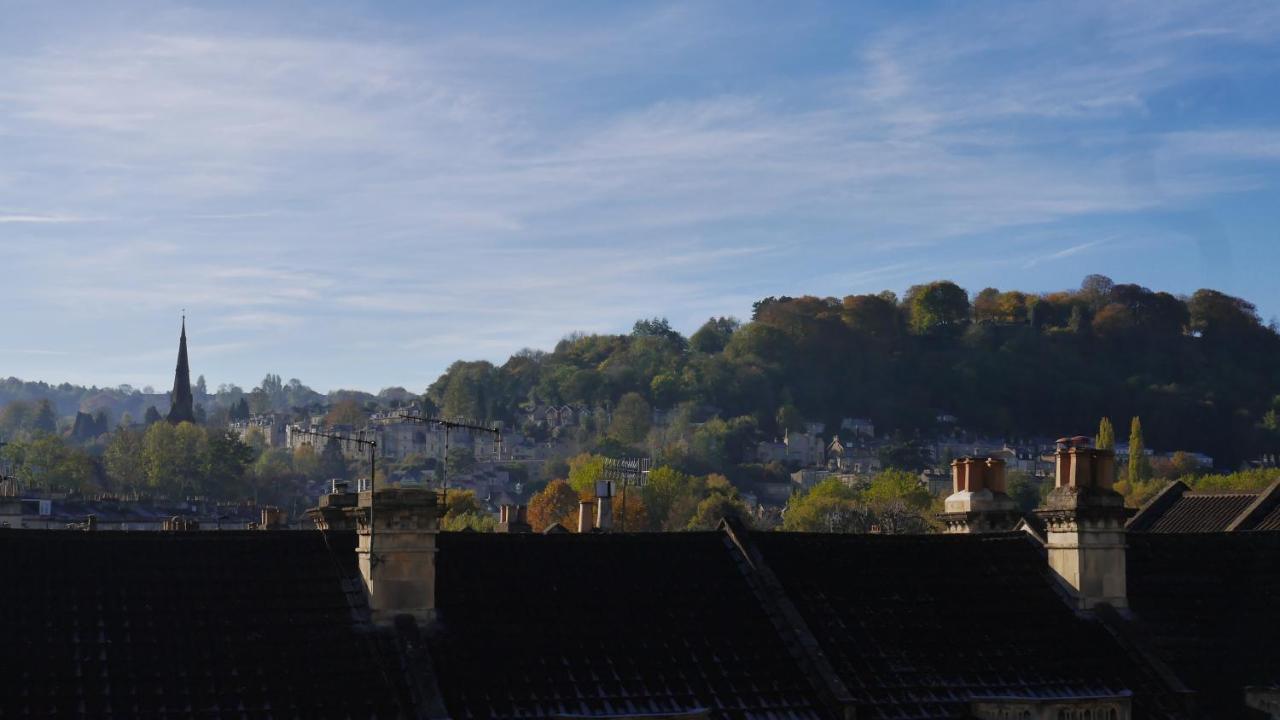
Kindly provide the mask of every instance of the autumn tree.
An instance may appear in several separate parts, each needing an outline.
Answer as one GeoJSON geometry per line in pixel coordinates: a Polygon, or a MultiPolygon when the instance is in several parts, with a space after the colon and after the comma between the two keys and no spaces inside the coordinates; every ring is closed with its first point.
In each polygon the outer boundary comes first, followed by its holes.
{"type": "Polygon", "coordinates": [[[340,401],[334,405],[326,415],[324,419],[325,424],[331,427],[335,426],[362,427],[369,417],[356,400],[348,398],[340,401]]]}
{"type": "Polygon", "coordinates": [[[576,528],[576,519],[578,511],[580,495],[564,480],[557,479],[552,481],[530,500],[528,507],[529,522],[535,531],[541,531],[555,523],[560,523],[570,529],[576,528]]]}

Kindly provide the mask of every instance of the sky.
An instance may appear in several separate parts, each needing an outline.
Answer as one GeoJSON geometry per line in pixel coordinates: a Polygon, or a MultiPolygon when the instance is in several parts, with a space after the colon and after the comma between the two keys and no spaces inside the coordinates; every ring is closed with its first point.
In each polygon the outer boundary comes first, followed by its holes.
{"type": "Polygon", "coordinates": [[[688,334],[711,316],[749,317],[753,300],[772,295],[843,296],[950,278],[973,293],[987,286],[1037,292],[1074,288],[1090,272],[1181,294],[1210,286],[1252,300],[1268,321],[1280,308],[1280,2],[1256,2],[671,2],[90,2],[0,1],[0,377],[100,385],[170,385],[180,316],[187,313],[193,376],[252,388],[268,372],[329,389],[425,388],[455,359],[500,361],[524,347],[548,349],[569,332],[627,332],[636,318],[662,316],[688,334]]]}

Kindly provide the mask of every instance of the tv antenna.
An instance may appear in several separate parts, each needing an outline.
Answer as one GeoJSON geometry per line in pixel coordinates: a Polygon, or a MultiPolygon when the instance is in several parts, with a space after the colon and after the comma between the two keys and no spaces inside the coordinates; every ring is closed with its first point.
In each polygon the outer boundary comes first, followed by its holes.
{"type": "Polygon", "coordinates": [[[616,485],[621,485],[622,491],[622,499],[621,512],[619,516],[619,530],[625,533],[627,488],[630,485],[643,486],[646,474],[651,468],[651,459],[646,457],[642,458],[622,457],[624,458],[605,458],[603,473],[605,479],[616,485]]]}
{"type": "Polygon", "coordinates": [[[444,449],[442,461],[442,489],[445,503],[447,500],[447,491],[448,481],[447,468],[450,439],[450,431],[455,430],[463,430],[493,434],[496,439],[496,458],[501,461],[502,437],[500,426],[496,424],[486,425],[476,420],[464,418],[452,418],[428,417],[415,414],[410,411],[402,411],[385,418],[385,420],[397,420],[444,428],[445,438],[444,449]]]}

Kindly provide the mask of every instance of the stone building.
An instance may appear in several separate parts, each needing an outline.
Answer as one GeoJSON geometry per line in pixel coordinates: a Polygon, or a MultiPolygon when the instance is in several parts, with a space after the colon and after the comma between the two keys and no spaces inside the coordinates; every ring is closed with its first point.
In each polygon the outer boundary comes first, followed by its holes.
{"type": "Polygon", "coordinates": [[[708,532],[626,534],[606,531],[608,513],[582,511],[582,532],[531,533],[519,510],[505,509],[503,533],[440,532],[438,495],[426,490],[396,489],[326,495],[315,510],[316,530],[140,533],[0,530],[0,632],[0,716],[529,718],[722,718],[738,720],[992,719],[1195,720],[1275,717],[1280,698],[1280,626],[1273,618],[1280,592],[1280,533],[1263,531],[1203,533],[1128,532],[1111,486],[1114,457],[1083,444],[1068,443],[1057,449],[1055,489],[1039,512],[1047,538],[1008,529],[999,464],[973,458],[956,467],[955,533],[909,536],[752,532],[732,522],[708,532]]]}

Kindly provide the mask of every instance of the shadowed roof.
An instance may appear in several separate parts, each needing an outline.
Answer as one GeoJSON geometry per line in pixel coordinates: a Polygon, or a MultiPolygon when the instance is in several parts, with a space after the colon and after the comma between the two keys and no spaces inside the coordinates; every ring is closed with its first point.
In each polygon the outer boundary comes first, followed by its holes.
{"type": "Polygon", "coordinates": [[[898,536],[762,533],[751,535],[857,702],[858,718],[970,718],[969,701],[984,698],[1083,698],[1126,695],[1132,690],[1143,692],[1134,702],[1142,717],[1161,717],[1158,689],[1098,622],[1078,615],[1068,607],[1050,580],[1043,551],[1023,532],[990,535],[898,536]]]}
{"type": "Polygon", "coordinates": [[[1127,569],[1130,606],[1143,627],[1151,633],[1159,653],[1188,685],[1197,691],[1197,704],[1204,717],[1225,718],[1237,716],[1242,700],[1242,688],[1247,685],[1280,687],[1280,622],[1276,622],[1280,601],[1280,532],[1245,532],[1206,534],[1129,534],[1127,569]]]}
{"type": "Polygon", "coordinates": [[[720,717],[785,719],[829,717],[751,591],[723,532],[608,535],[442,533],[439,538],[437,598],[440,625],[430,643],[440,688],[453,718],[532,717],[588,715],[657,715],[705,709],[720,717]]]}
{"type": "Polygon", "coordinates": [[[242,531],[159,533],[0,530],[0,638],[0,717],[54,716],[65,717],[393,717],[400,713],[403,692],[388,669],[399,667],[391,641],[359,620],[360,594],[344,592],[344,575],[334,558],[353,556],[354,534],[326,537],[317,531],[289,532],[242,531]]]}

